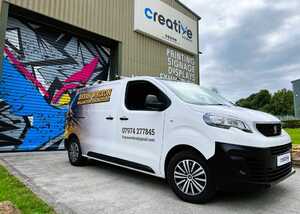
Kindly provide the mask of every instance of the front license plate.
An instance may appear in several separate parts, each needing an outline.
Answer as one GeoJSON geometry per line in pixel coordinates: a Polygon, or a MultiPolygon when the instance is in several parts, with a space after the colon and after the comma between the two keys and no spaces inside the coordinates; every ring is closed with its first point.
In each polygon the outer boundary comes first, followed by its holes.
{"type": "Polygon", "coordinates": [[[277,166],[279,167],[291,162],[291,154],[289,153],[288,153],[281,155],[277,156],[277,166]]]}

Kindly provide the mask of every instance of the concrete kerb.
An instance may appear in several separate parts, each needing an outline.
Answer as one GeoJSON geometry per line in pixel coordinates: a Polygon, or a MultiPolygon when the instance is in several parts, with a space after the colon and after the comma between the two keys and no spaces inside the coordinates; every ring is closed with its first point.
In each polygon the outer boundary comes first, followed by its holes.
{"type": "Polygon", "coordinates": [[[293,164],[296,166],[300,167],[300,145],[293,145],[292,156],[293,164]]]}
{"type": "Polygon", "coordinates": [[[0,164],[6,168],[10,173],[11,174],[16,177],[35,194],[44,201],[50,206],[54,208],[55,212],[59,214],[76,214],[76,212],[70,208],[63,204],[55,200],[55,198],[50,195],[47,191],[45,191],[36,185],[32,179],[23,174],[8,162],[0,157],[0,164]]]}
{"type": "Polygon", "coordinates": [[[293,163],[293,165],[296,167],[300,167],[300,159],[296,160],[294,158],[293,163]]]}

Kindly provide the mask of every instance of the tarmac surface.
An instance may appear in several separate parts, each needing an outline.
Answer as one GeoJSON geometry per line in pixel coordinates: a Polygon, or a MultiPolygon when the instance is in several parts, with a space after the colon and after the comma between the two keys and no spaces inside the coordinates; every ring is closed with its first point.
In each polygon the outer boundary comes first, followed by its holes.
{"type": "Polygon", "coordinates": [[[164,180],[107,164],[94,162],[89,165],[82,167],[75,167],[70,165],[68,161],[66,151],[60,152],[11,153],[0,153],[0,164],[6,166],[11,173],[19,178],[40,197],[54,207],[58,213],[76,213],[80,214],[111,213],[117,213],[128,214],[132,213],[155,214],[164,213],[162,214],[175,213],[186,214],[198,213],[213,214],[217,213],[228,214],[269,213],[275,214],[300,213],[300,167],[296,174],[279,184],[269,189],[261,191],[249,193],[218,193],[213,201],[204,205],[199,205],[183,202],[179,200],[165,182],[164,180]]]}

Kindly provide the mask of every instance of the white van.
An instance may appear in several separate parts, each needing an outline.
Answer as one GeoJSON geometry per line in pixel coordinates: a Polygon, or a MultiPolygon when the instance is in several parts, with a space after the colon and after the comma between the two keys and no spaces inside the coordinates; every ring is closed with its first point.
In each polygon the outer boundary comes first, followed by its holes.
{"type": "Polygon", "coordinates": [[[81,165],[88,159],[93,159],[106,162],[166,179],[178,197],[185,201],[196,203],[203,203],[211,199],[217,189],[233,184],[268,186],[283,180],[294,173],[291,160],[291,140],[287,133],[281,128],[281,122],[275,117],[269,114],[238,107],[218,95],[195,84],[164,80],[152,77],[137,77],[102,83],[81,89],[72,101],[69,111],[65,135],[65,143],[71,164],[76,166],[81,165]]]}

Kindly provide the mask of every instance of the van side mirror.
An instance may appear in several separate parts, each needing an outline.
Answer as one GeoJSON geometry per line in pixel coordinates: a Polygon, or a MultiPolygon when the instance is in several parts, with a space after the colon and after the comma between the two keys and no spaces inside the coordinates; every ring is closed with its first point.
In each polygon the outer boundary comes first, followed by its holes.
{"type": "Polygon", "coordinates": [[[145,103],[145,108],[151,110],[156,111],[160,111],[164,109],[165,108],[165,104],[164,103],[159,101],[158,97],[156,95],[152,95],[150,94],[146,96],[145,103]]]}

